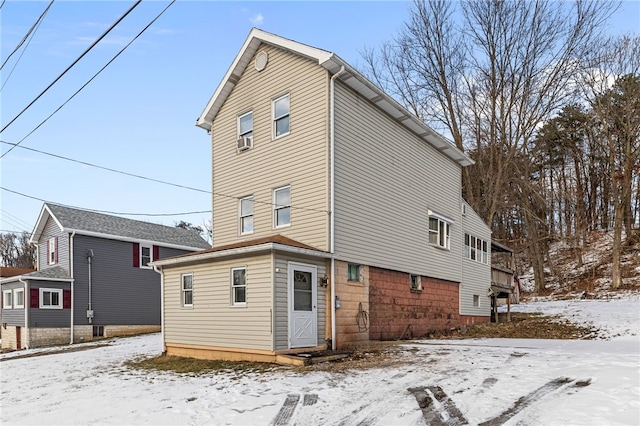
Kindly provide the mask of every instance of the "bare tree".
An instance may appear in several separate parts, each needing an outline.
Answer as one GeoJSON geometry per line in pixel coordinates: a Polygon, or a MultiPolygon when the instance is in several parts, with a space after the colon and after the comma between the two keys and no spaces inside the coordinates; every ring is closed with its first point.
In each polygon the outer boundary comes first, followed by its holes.
{"type": "Polygon", "coordinates": [[[29,268],[35,268],[36,260],[36,246],[30,243],[29,240],[30,234],[26,232],[19,234],[10,232],[0,234],[0,256],[2,266],[8,267],[29,268]]]}
{"type": "MultiPolygon", "coordinates": [[[[596,42],[607,20],[616,9],[613,1],[577,0],[573,3],[552,1],[523,1],[467,0],[456,3],[443,0],[415,0],[410,19],[394,41],[384,45],[378,52],[370,51],[364,53],[370,73],[376,82],[436,128],[444,128],[458,147],[464,148],[477,163],[465,171],[464,194],[473,207],[491,224],[505,212],[516,210],[524,219],[519,233],[524,237],[534,271],[537,290],[544,287],[543,263],[548,249],[548,234],[541,185],[533,179],[534,169],[529,160],[538,127],[576,97],[575,76],[581,65],[580,60],[596,42]],[[457,21],[456,6],[463,16],[457,21]]],[[[516,234],[509,228],[496,231],[497,237],[516,234]]]]}

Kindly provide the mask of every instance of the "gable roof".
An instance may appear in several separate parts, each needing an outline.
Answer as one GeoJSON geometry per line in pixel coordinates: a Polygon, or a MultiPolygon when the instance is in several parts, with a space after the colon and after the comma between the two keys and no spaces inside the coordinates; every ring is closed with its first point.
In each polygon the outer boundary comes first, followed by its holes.
{"type": "Polygon", "coordinates": [[[197,232],[190,230],[119,217],[45,202],[31,237],[31,242],[37,242],[40,238],[45,225],[49,219],[53,220],[62,232],[75,233],[83,235],[126,241],[151,243],[166,247],[190,250],[199,250],[211,247],[197,232]]]}
{"type": "Polygon", "coordinates": [[[210,132],[212,123],[220,109],[237,83],[261,44],[266,43],[315,61],[333,75],[343,70],[338,77],[342,82],[384,111],[397,121],[454,161],[462,166],[468,166],[475,163],[464,152],[460,150],[450,141],[427,125],[401,105],[354,68],[334,53],[313,47],[257,29],[253,28],[245,42],[202,113],[196,121],[196,125],[210,132]]]}
{"type": "Polygon", "coordinates": [[[56,281],[69,282],[73,280],[65,269],[59,266],[55,266],[38,271],[26,270],[31,272],[0,279],[1,283],[15,282],[23,279],[49,281],[56,281]]]}

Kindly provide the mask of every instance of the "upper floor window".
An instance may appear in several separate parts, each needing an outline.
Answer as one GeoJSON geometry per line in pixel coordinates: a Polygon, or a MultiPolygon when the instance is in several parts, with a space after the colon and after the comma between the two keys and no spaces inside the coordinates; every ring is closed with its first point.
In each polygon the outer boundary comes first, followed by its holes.
{"type": "Polygon", "coordinates": [[[185,274],[181,276],[181,302],[183,307],[193,307],[193,274],[185,274]]]}
{"type": "Polygon", "coordinates": [[[239,222],[240,234],[245,234],[252,233],[254,229],[253,224],[253,213],[254,215],[253,206],[254,202],[252,197],[246,197],[239,200],[239,222]]]}
{"type": "Polygon", "coordinates": [[[246,270],[245,266],[240,268],[232,268],[232,283],[231,281],[232,289],[232,305],[242,305],[246,304],[246,270]]]}
{"type": "Polygon", "coordinates": [[[487,264],[488,262],[488,245],[487,241],[481,239],[476,237],[469,234],[465,234],[465,258],[476,261],[480,263],[487,264]]]}
{"type": "Polygon", "coordinates": [[[47,253],[48,251],[48,264],[51,265],[58,263],[58,251],[57,247],[58,243],[58,239],[57,237],[53,237],[48,240],[47,253]]]}
{"type": "Polygon", "coordinates": [[[153,260],[152,255],[153,250],[151,245],[148,245],[140,244],[140,267],[143,268],[150,268],[148,264],[153,260]]]}
{"type": "Polygon", "coordinates": [[[40,302],[39,307],[45,309],[62,309],[62,289],[54,289],[40,288],[40,302]]]}
{"type": "Polygon", "coordinates": [[[13,292],[13,307],[17,309],[22,308],[24,308],[24,289],[20,288],[21,289],[14,289],[13,292]]]}
{"type": "Polygon", "coordinates": [[[288,226],[291,222],[290,190],[290,186],[274,189],[274,202],[273,207],[274,227],[288,226]]]}
{"type": "Polygon", "coordinates": [[[273,134],[275,138],[288,134],[290,130],[289,113],[290,115],[290,98],[288,93],[274,100],[273,101],[273,134]]]}
{"type": "Polygon", "coordinates": [[[451,223],[447,221],[443,218],[432,214],[430,214],[429,221],[429,241],[430,243],[446,249],[450,249],[450,231],[451,223]]]}
{"type": "Polygon", "coordinates": [[[252,144],[253,132],[253,112],[248,112],[238,117],[238,137],[237,146],[238,150],[242,151],[251,148],[252,144]]]}
{"type": "Polygon", "coordinates": [[[359,282],[360,281],[360,277],[361,265],[352,263],[348,263],[347,270],[347,277],[348,281],[355,281],[359,282]]]}

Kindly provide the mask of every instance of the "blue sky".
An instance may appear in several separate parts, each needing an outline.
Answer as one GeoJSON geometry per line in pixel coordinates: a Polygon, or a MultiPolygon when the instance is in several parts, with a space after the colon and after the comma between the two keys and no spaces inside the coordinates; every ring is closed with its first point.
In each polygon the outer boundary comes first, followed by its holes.
{"type": "MultiPolygon", "coordinates": [[[[256,27],[303,43],[334,52],[358,69],[363,62],[361,53],[365,47],[376,47],[393,38],[409,15],[410,1],[265,2],[176,1],[147,31],[81,92],[41,127],[22,142],[23,146],[151,178],[208,191],[211,185],[210,147],[208,134],[194,124],[252,28],[256,27]]],[[[118,213],[157,214],[210,211],[210,194],[139,179],[63,160],[17,147],[0,160],[1,186],[36,199],[0,190],[0,230],[5,231],[32,230],[43,203],[39,199],[75,206],[118,213]]],[[[12,69],[23,50],[19,50],[7,63],[0,73],[2,128],[11,120],[132,5],[134,1],[66,1],[56,0],[11,74],[12,69]]],[[[30,132],[88,80],[165,7],[170,1],[145,1],[134,10],[101,42],[0,135],[3,141],[17,142],[30,132]]],[[[0,9],[1,63],[9,55],[50,1],[8,1],[0,9]]],[[[610,28],[611,33],[639,32],[640,1],[624,1],[610,28]]],[[[208,213],[170,216],[126,216],[171,225],[181,219],[199,225],[212,216],[208,213]]],[[[2,144],[0,151],[4,154],[10,146],[2,144]]]]}

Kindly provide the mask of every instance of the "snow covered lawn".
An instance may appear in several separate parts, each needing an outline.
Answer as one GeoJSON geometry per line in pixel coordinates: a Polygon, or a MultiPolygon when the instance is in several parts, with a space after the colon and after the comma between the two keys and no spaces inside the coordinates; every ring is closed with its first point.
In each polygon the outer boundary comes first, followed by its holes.
{"type": "Polygon", "coordinates": [[[1,390],[0,421],[2,425],[26,424],[69,425],[91,424],[216,425],[266,425],[270,424],[325,425],[422,425],[429,423],[452,424],[461,418],[473,425],[640,425],[640,300],[638,295],[628,295],[621,299],[538,302],[512,306],[515,311],[559,314],[577,323],[588,323],[602,329],[601,339],[580,341],[512,339],[430,340],[403,342],[389,367],[339,372],[318,371],[303,373],[288,367],[263,374],[223,372],[194,376],[130,369],[122,363],[140,356],[156,356],[162,351],[160,334],[112,340],[109,345],[82,351],[55,353],[25,358],[21,355],[53,350],[29,350],[0,355],[1,390]],[[418,403],[421,395],[431,396],[432,402],[423,412],[418,403]]]}

